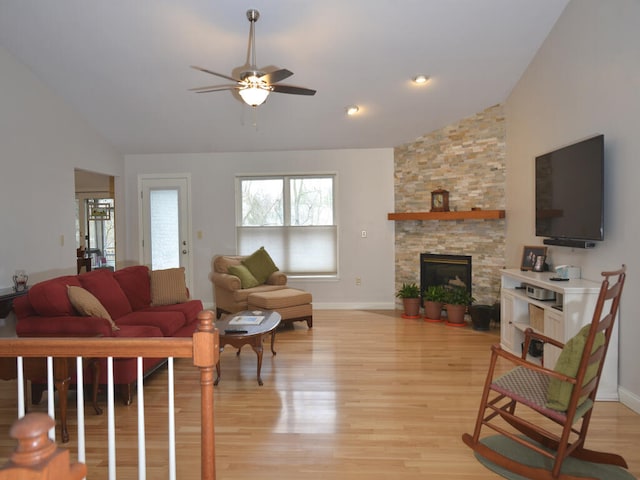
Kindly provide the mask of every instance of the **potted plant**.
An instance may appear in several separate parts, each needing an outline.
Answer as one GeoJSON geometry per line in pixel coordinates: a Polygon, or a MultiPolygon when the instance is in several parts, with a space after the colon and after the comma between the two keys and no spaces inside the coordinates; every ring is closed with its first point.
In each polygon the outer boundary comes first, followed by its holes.
{"type": "Polygon", "coordinates": [[[443,285],[429,285],[423,293],[423,297],[425,313],[425,319],[428,321],[441,321],[441,314],[446,292],[443,285]]]}
{"type": "Polygon", "coordinates": [[[445,301],[447,312],[447,325],[454,326],[465,326],[464,318],[467,308],[475,300],[470,293],[465,287],[453,287],[446,290],[445,301]]]}
{"type": "Polygon", "coordinates": [[[421,301],[420,296],[420,290],[416,283],[403,283],[401,288],[396,292],[396,297],[401,298],[403,302],[404,311],[403,318],[419,318],[420,305],[421,301]]]}

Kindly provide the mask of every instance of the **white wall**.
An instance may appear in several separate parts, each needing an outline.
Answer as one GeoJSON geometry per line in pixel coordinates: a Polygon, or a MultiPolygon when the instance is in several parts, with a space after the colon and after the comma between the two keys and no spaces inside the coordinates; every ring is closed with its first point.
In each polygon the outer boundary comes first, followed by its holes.
{"type": "Polygon", "coordinates": [[[394,308],[394,223],[387,220],[387,213],[392,212],[394,203],[393,180],[393,149],[359,149],[354,150],[293,151],[289,152],[129,155],[125,157],[127,232],[127,258],[134,259],[139,255],[137,182],[139,174],[164,173],[190,173],[192,190],[192,231],[194,259],[194,295],[208,305],[213,303],[212,285],[209,280],[212,256],[217,253],[234,254],[236,250],[235,219],[235,176],[239,174],[337,172],[337,194],[339,233],[339,278],[335,280],[290,280],[291,286],[307,290],[313,293],[314,308],[394,308]],[[361,286],[356,286],[355,277],[362,278],[361,286]],[[367,230],[367,238],[361,238],[361,230],[367,230]],[[202,231],[202,239],[197,238],[197,231],[202,231]]]}
{"type": "Polygon", "coordinates": [[[74,183],[74,167],[118,176],[123,174],[123,157],[86,125],[84,121],[45,86],[23,65],[19,63],[4,49],[0,47],[0,188],[0,223],[2,230],[0,245],[0,288],[12,286],[12,277],[16,269],[25,269],[30,276],[29,284],[64,273],[76,273],[76,261],[74,183]]]}
{"type": "Polygon", "coordinates": [[[518,267],[523,245],[542,243],[534,234],[534,189],[533,164],[535,156],[598,133],[605,134],[605,240],[590,250],[550,247],[551,263],[558,264],[570,263],[582,267],[583,277],[598,280],[600,271],[627,264],[629,273],[620,310],[620,331],[619,383],[621,399],[640,413],[640,377],[637,373],[640,336],[640,259],[637,252],[640,227],[638,212],[638,179],[640,175],[638,122],[640,110],[640,3],[636,0],[618,0],[611,2],[596,0],[572,0],[506,102],[507,122],[507,183],[506,187],[507,223],[507,266],[518,267]]]}

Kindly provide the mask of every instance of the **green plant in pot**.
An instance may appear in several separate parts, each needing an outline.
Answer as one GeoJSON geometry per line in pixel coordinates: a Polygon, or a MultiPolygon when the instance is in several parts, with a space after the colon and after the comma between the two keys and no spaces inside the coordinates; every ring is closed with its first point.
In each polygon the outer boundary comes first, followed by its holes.
{"type": "Polygon", "coordinates": [[[425,313],[425,319],[429,321],[441,321],[442,308],[443,306],[446,294],[446,288],[442,285],[429,285],[423,293],[423,298],[425,313]]]}
{"type": "Polygon", "coordinates": [[[404,312],[403,316],[406,317],[415,318],[419,316],[420,306],[421,302],[420,295],[420,290],[416,283],[403,283],[401,288],[396,292],[396,297],[401,298],[403,302],[404,312]]]}
{"type": "Polygon", "coordinates": [[[464,316],[469,305],[471,305],[475,300],[467,289],[463,287],[454,287],[446,289],[445,299],[444,301],[446,305],[447,313],[447,324],[455,326],[465,326],[464,316]]]}

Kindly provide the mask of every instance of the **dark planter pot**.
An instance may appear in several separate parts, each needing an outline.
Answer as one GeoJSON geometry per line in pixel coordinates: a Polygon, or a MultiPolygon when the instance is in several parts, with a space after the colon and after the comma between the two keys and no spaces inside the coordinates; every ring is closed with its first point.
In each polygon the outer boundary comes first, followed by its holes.
{"type": "Polygon", "coordinates": [[[484,305],[481,304],[477,305],[472,305],[470,308],[470,313],[472,321],[472,327],[474,330],[485,331],[489,330],[491,321],[495,316],[495,307],[490,305],[484,305]]]}
{"type": "Polygon", "coordinates": [[[421,299],[419,298],[403,298],[404,313],[403,317],[414,318],[419,318],[421,299]]]}
{"type": "Polygon", "coordinates": [[[442,309],[443,305],[442,302],[426,301],[424,302],[425,316],[426,321],[441,321],[442,309]]]}
{"type": "Polygon", "coordinates": [[[446,308],[447,310],[447,325],[454,326],[464,326],[465,324],[464,317],[467,309],[467,305],[461,305],[447,304],[446,308]]]}

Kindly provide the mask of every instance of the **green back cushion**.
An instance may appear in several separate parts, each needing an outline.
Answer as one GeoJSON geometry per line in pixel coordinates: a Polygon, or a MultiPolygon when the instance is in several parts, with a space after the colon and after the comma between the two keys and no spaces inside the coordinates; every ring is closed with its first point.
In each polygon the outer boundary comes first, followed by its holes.
{"type": "Polygon", "coordinates": [[[241,288],[245,289],[254,287],[260,285],[258,281],[245,265],[235,265],[233,266],[229,266],[228,269],[229,274],[239,277],[241,282],[241,288]]]}
{"type": "MultiPolygon", "coordinates": [[[[559,357],[554,370],[559,373],[575,378],[577,374],[581,358],[589,331],[590,325],[586,325],[580,330],[578,334],[568,341],[565,345],[559,357]]],[[[551,378],[547,392],[547,407],[559,411],[567,411],[571,395],[573,389],[573,385],[558,379],[551,378]]],[[[584,380],[584,384],[588,383],[594,378],[597,373],[599,361],[590,365],[587,369],[584,380]]],[[[592,353],[604,344],[605,338],[604,333],[600,332],[596,335],[593,346],[592,353]]],[[[579,400],[579,406],[586,398],[586,397],[579,400]]]]}
{"type": "Polygon", "coordinates": [[[263,247],[261,247],[242,261],[242,264],[248,268],[257,281],[261,284],[265,283],[271,274],[279,270],[278,269],[268,253],[263,247]]]}

